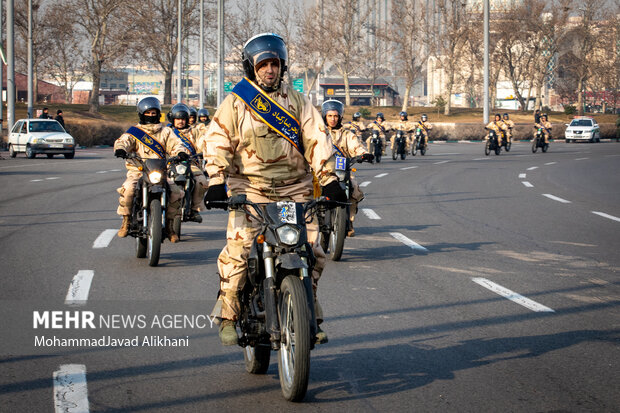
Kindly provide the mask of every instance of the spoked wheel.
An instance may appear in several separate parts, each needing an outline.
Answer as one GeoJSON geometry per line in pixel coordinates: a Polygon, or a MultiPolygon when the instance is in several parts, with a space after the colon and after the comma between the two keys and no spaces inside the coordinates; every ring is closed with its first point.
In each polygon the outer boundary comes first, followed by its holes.
{"type": "Polygon", "coordinates": [[[294,276],[287,276],[281,283],[279,310],[282,339],[279,353],[278,366],[281,389],[286,401],[299,401],[303,399],[306,393],[309,379],[311,339],[310,331],[308,305],[304,288],[301,280],[294,276]]]}
{"type": "Polygon", "coordinates": [[[346,207],[338,207],[340,208],[335,208],[330,212],[332,225],[332,231],[330,235],[329,242],[330,259],[334,261],[340,261],[343,251],[347,228],[347,221],[348,219],[346,211],[346,207]]]}
{"type": "Polygon", "coordinates": [[[411,152],[412,156],[415,156],[417,151],[418,140],[416,139],[414,139],[411,152]]]}
{"type": "Polygon", "coordinates": [[[487,142],[485,144],[485,154],[487,157],[490,153],[490,142],[488,139],[487,142]]]}
{"type": "Polygon", "coordinates": [[[148,220],[147,254],[149,261],[149,266],[157,266],[159,261],[162,237],[162,213],[160,200],[155,199],[150,202],[150,208],[148,220]]]}
{"type": "Polygon", "coordinates": [[[396,149],[392,151],[392,159],[395,160],[397,159],[397,151],[396,149]]]}
{"type": "Polygon", "coordinates": [[[248,345],[244,349],[244,353],[245,367],[247,372],[253,374],[264,374],[267,372],[269,365],[271,349],[269,344],[260,344],[254,347],[248,345]]]}
{"type": "Polygon", "coordinates": [[[544,143],[542,147],[542,152],[545,153],[546,153],[549,147],[549,144],[548,143],[544,143]]]}
{"type": "Polygon", "coordinates": [[[539,139],[535,138],[532,143],[532,152],[535,153],[537,152],[538,146],[538,140],[539,139]]]}

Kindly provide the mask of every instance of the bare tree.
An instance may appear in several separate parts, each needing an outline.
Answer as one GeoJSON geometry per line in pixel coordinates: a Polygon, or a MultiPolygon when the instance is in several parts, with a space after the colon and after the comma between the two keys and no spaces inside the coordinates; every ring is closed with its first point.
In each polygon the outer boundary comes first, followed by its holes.
{"type": "Polygon", "coordinates": [[[92,78],[93,85],[89,105],[89,112],[99,112],[99,95],[102,67],[112,64],[115,60],[126,56],[125,52],[130,42],[136,41],[136,33],[128,29],[129,23],[123,21],[124,14],[128,0],[68,0],[65,8],[66,16],[74,21],[79,29],[75,36],[83,35],[89,46],[89,56],[88,68],[92,78]]]}
{"type": "Polygon", "coordinates": [[[609,13],[612,17],[601,23],[599,31],[599,41],[595,52],[597,69],[594,73],[590,83],[595,91],[602,92],[601,102],[604,113],[609,103],[614,109],[618,107],[620,96],[620,55],[619,51],[620,39],[620,2],[618,2],[615,9],[616,13],[609,13]]]}
{"type": "MultiPolygon", "coordinates": [[[[129,7],[132,12],[132,25],[140,32],[149,34],[135,41],[133,48],[143,61],[149,63],[155,63],[164,75],[164,104],[172,104],[172,81],[178,50],[178,0],[146,0],[138,2],[131,3],[129,7]]],[[[197,35],[198,21],[198,0],[182,0],[183,17],[182,42],[185,43],[189,36],[197,35]]],[[[212,8],[205,8],[206,13],[205,20],[207,24],[214,21],[212,17],[214,13],[212,8]]]]}

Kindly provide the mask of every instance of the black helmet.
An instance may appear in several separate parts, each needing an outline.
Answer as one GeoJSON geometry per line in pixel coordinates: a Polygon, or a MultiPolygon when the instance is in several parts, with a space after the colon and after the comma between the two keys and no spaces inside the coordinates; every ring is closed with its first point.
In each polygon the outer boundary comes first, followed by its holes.
{"type": "Polygon", "coordinates": [[[408,116],[407,112],[403,111],[401,111],[399,115],[402,117],[404,117],[404,120],[408,120],[408,116]]]}
{"type": "Polygon", "coordinates": [[[339,100],[331,99],[324,102],[321,107],[321,113],[324,121],[327,125],[326,116],[328,111],[336,110],[338,113],[338,122],[335,128],[340,128],[344,110],[344,105],[339,100]]]}
{"type": "MultiPolygon", "coordinates": [[[[244,71],[247,78],[253,81],[255,80],[255,65],[267,59],[278,58],[280,61],[280,82],[287,69],[287,50],[284,40],[280,35],[273,33],[263,33],[253,37],[247,41],[243,47],[242,56],[242,62],[244,71]]],[[[275,89],[279,88],[279,84],[273,88],[275,89]]]]}
{"type": "Polygon", "coordinates": [[[359,112],[355,112],[353,115],[353,121],[358,121],[360,119],[361,115],[361,113],[359,112]]]}
{"type": "Polygon", "coordinates": [[[192,117],[197,118],[197,109],[193,107],[189,107],[189,116],[192,117]]]}
{"type": "Polygon", "coordinates": [[[161,115],[161,104],[159,100],[155,97],[147,97],[140,100],[137,105],[137,109],[139,116],[140,122],[141,124],[152,123],[160,123],[159,119],[161,115]],[[152,109],[156,109],[157,111],[156,119],[152,117],[145,117],[144,113],[152,109]]]}
{"type": "Polygon", "coordinates": [[[421,120],[424,122],[426,122],[428,118],[426,114],[422,114],[421,116],[421,120]]]}
{"type": "Polygon", "coordinates": [[[172,107],[170,111],[167,115],[167,119],[170,123],[174,124],[174,119],[185,119],[187,123],[189,122],[190,110],[188,106],[182,103],[177,103],[172,107]]]}
{"type": "Polygon", "coordinates": [[[495,114],[495,118],[499,117],[501,120],[501,114],[497,113],[495,114]]]}
{"type": "Polygon", "coordinates": [[[547,121],[548,119],[548,117],[546,113],[542,113],[541,116],[542,117],[544,117],[547,121]]]}
{"type": "Polygon", "coordinates": [[[504,113],[503,116],[504,119],[509,119],[509,115],[508,113],[504,113]]]}
{"type": "Polygon", "coordinates": [[[376,118],[381,118],[382,121],[385,121],[385,118],[383,113],[382,112],[378,112],[376,116],[376,118]]]}
{"type": "Polygon", "coordinates": [[[209,121],[209,113],[208,109],[204,108],[201,109],[197,111],[197,119],[200,123],[200,119],[201,117],[205,117],[207,118],[205,123],[208,123],[209,121]]]}

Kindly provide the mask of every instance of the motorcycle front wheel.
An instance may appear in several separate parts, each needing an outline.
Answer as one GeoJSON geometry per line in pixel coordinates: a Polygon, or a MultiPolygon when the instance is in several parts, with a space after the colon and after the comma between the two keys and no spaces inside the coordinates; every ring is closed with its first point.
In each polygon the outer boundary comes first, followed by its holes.
{"type": "Polygon", "coordinates": [[[411,152],[412,156],[414,156],[416,155],[418,142],[417,139],[414,139],[414,143],[413,141],[411,152]]]}
{"type": "Polygon", "coordinates": [[[147,256],[149,260],[149,266],[157,266],[159,261],[162,238],[162,212],[160,200],[155,199],[150,202],[150,208],[148,220],[147,256]]]}
{"type": "Polygon", "coordinates": [[[244,349],[244,353],[245,367],[247,372],[253,374],[264,374],[267,372],[269,365],[271,349],[268,344],[260,344],[254,347],[248,345],[244,349]]]}
{"type": "Polygon", "coordinates": [[[487,157],[490,153],[490,142],[488,139],[487,142],[485,144],[485,154],[487,157]]]}
{"type": "Polygon", "coordinates": [[[282,392],[286,400],[295,402],[303,399],[306,393],[309,379],[311,341],[308,305],[305,291],[301,280],[294,276],[288,276],[281,282],[279,305],[279,312],[282,337],[278,361],[279,378],[282,392]]]}
{"type": "Polygon", "coordinates": [[[535,153],[537,152],[538,145],[538,141],[537,138],[534,138],[533,142],[532,140],[532,152],[535,153]]]}
{"type": "Polygon", "coordinates": [[[340,261],[343,251],[347,228],[347,223],[348,217],[346,211],[346,207],[339,207],[330,211],[332,226],[332,231],[330,235],[329,242],[330,259],[334,261],[340,261]]]}
{"type": "Polygon", "coordinates": [[[395,160],[397,159],[397,151],[395,148],[392,152],[392,159],[395,160]]]}

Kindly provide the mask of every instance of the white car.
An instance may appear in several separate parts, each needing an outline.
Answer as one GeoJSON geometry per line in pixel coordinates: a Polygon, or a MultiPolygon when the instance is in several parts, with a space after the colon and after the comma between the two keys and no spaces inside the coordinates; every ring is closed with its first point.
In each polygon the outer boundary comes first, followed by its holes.
{"type": "Polygon", "coordinates": [[[75,152],[75,141],[73,137],[65,131],[63,127],[56,120],[46,119],[21,119],[16,122],[11,131],[9,137],[9,155],[14,158],[19,152],[24,152],[29,159],[35,158],[37,154],[46,154],[48,158],[52,158],[55,154],[63,154],[65,158],[70,159],[74,158],[75,152]]]}
{"type": "Polygon", "coordinates": [[[567,128],[565,132],[565,141],[567,142],[581,141],[600,142],[600,129],[595,119],[588,117],[578,117],[573,119],[570,124],[566,124],[567,128]]]}

